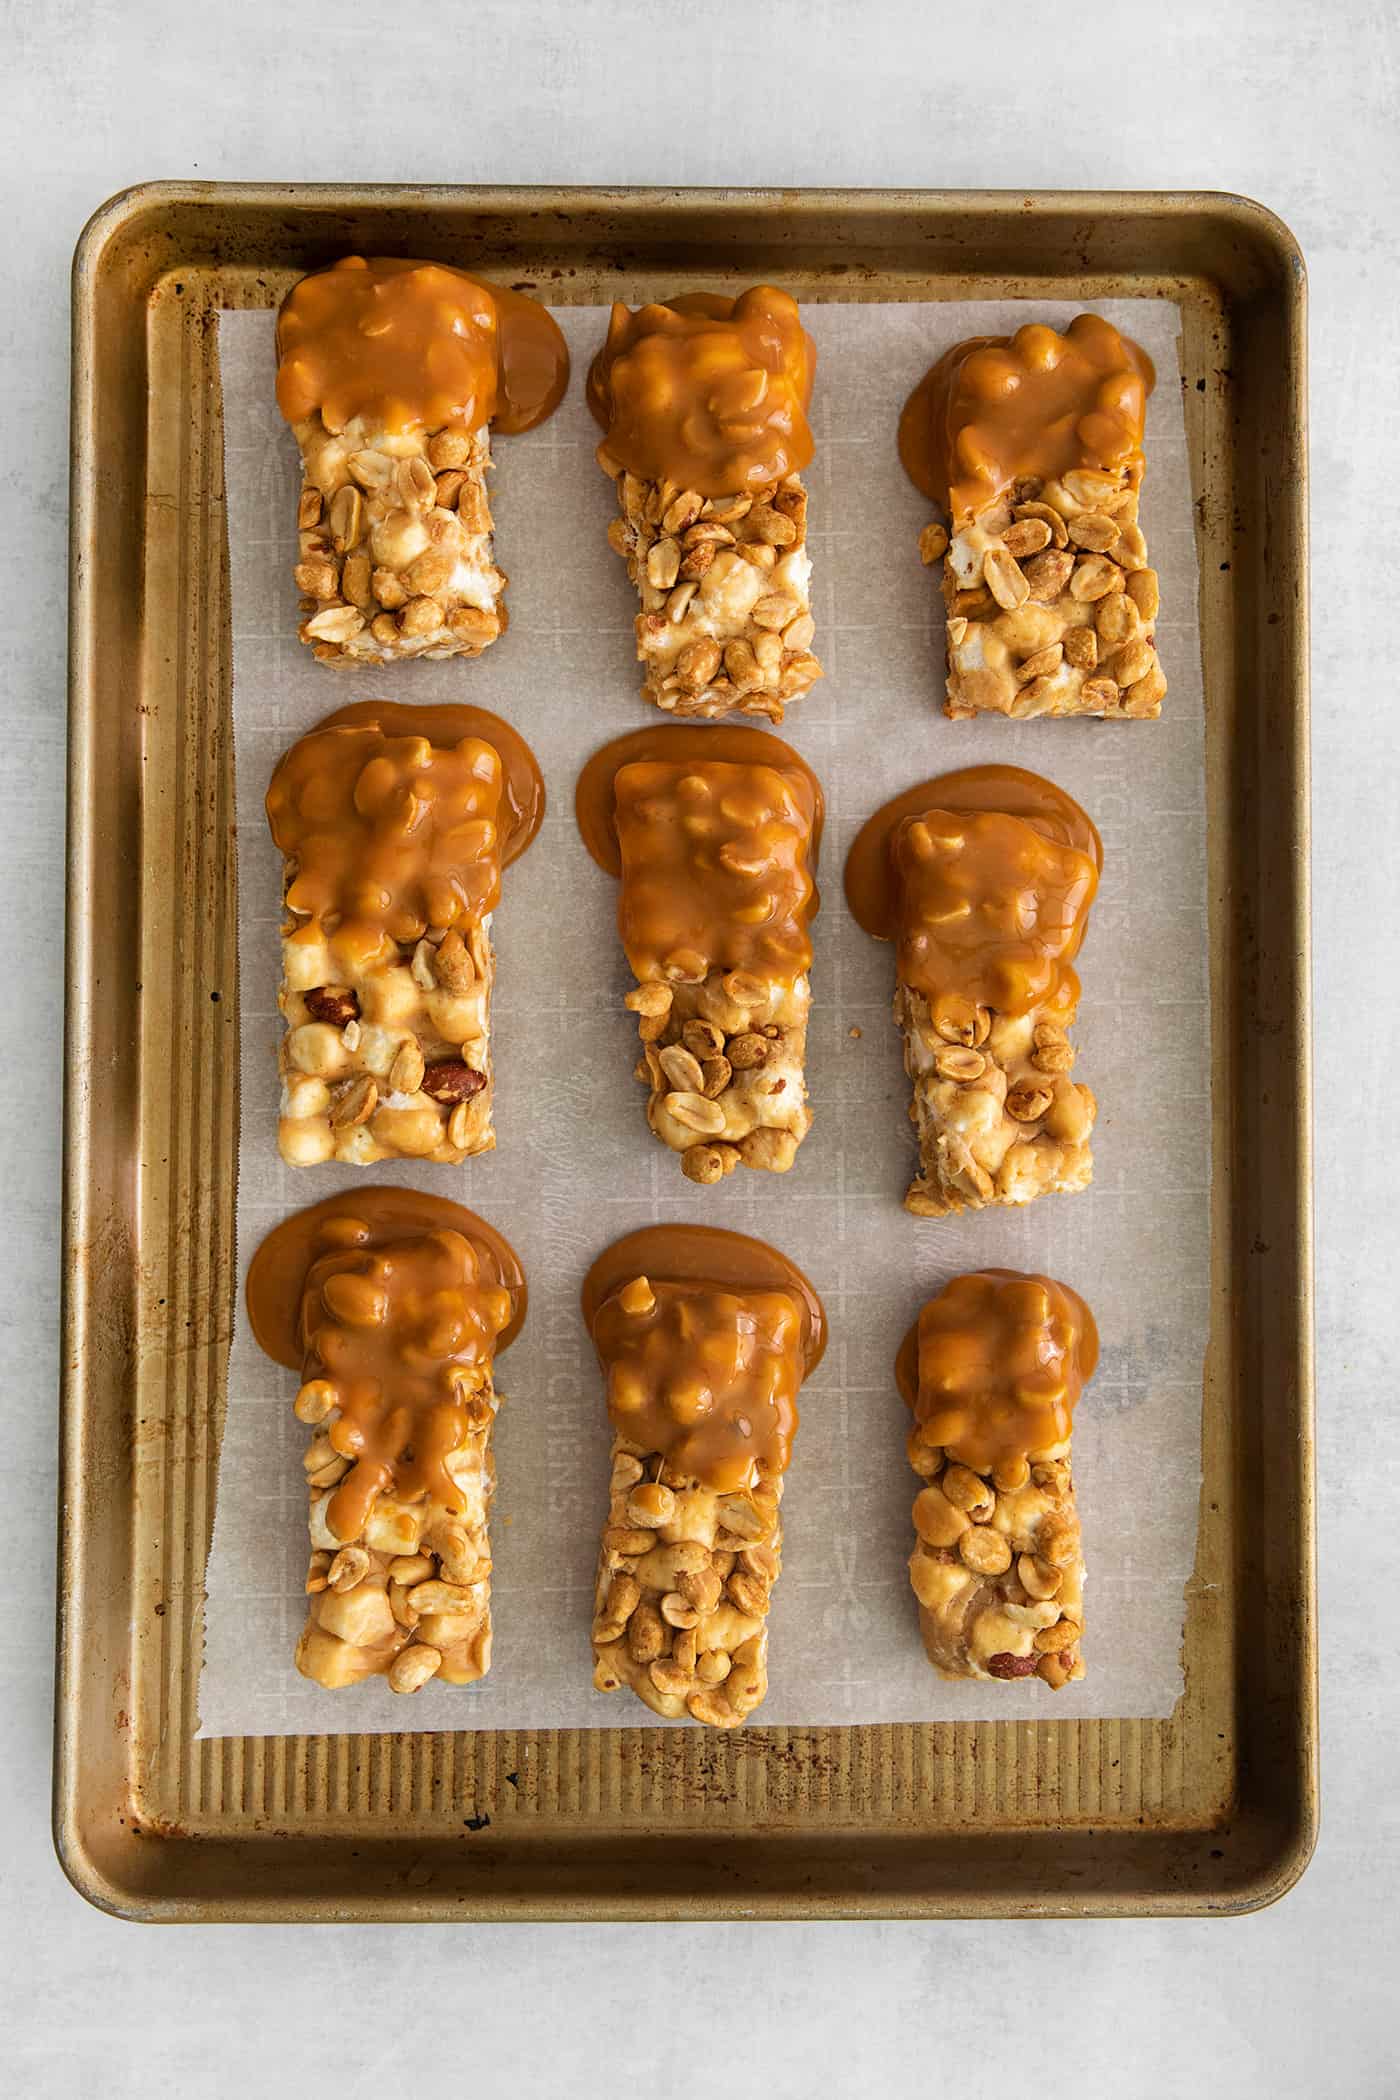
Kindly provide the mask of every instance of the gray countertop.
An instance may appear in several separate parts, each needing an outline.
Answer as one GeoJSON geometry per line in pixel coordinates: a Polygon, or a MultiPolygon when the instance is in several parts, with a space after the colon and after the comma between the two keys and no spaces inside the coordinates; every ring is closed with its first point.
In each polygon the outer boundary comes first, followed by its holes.
{"type": "Polygon", "coordinates": [[[621,0],[494,0],[388,16],[351,7],[304,16],[264,0],[208,9],[153,0],[0,0],[5,72],[0,563],[12,586],[0,649],[7,729],[0,766],[0,865],[16,914],[4,1014],[6,1089],[0,1323],[9,1474],[16,1491],[0,1669],[0,2083],[35,2100],[91,2091],[123,2096],[511,2091],[590,2100],[645,2078],[681,2097],[714,2089],[880,2096],[955,2069],[959,2092],[1050,2082],[1088,2094],[1393,2095],[1400,2087],[1394,2015],[1400,1692],[1384,1482],[1397,1478],[1393,1346],[1400,1226],[1387,1196],[1389,1139],[1371,1098],[1400,1053],[1394,897],[1400,724],[1385,621],[1364,603],[1390,566],[1400,472],[1399,13],[1385,4],[1180,0],[1173,9],[946,8],[931,0],[714,1],[688,12],[621,0]],[[149,178],[633,182],[1220,189],[1250,193],[1288,220],[1306,252],[1311,278],[1319,1413],[1324,1804],[1322,1843],[1300,1886],[1267,1913],[1235,1921],[774,1927],[136,1929],[87,1909],[61,1878],[48,1837],[61,1066],[68,264],[81,223],[111,191],[149,178]],[[1374,517],[1384,529],[1344,560],[1340,539],[1374,517]]]}

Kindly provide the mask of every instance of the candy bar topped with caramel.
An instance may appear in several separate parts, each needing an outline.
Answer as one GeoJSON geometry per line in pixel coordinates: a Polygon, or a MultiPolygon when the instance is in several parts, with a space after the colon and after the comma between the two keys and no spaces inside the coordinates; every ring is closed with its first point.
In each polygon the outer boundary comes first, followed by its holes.
{"type": "Polygon", "coordinates": [[[330,1158],[362,1166],[386,1157],[417,1157],[452,1163],[493,1146],[489,1005],[495,965],[487,926],[500,896],[502,868],[526,848],[542,820],[545,792],[529,746],[500,718],[463,706],[407,707],[368,701],[335,714],[294,744],[275,769],[267,797],[268,823],[284,857],[283,979],[278,1001],[289,1028],[279,1051],[283,1085],[278,1145],[288,1165],[313,1165],[330,1158]]]}
{"type": "Polygon", "coordinates": [[[846,863],[846,892],[853,915],[868,933],[897,943],[895,1018],[902,1029],[921,1167],[905,1198],[906,1207],[926,1217],[1080,1189],[1091,1179],[1090,1135],[1097,1107],[1090,1089],[1069,1077],[1076,1057],[1067,1032],[1076,1015],[1080,986],[1073,962],[1084,940],[1102,859],[1100,835],[1082,808],[1052,782],[1018,768],[982,765],[912,787],[879,809],[856,836],[846,863]]]}
{"type": "Polygon", "coordinates": [[[1071,1458],[1072,1410],[1097,1364],[1098,1336],[1092,1313],[1076,1291],[1043,1275],[991,1269],[957,1276],[924,1307],[899,1352],[895,1378],[914,1418],[907,1446],[909,1461],[924,1483],[912,1506],[916,1540],[909,1567],[926,1654],[941,1675],[1014,1681],[1034,1678],[1056,1691],[1082,1675],[1084,1565],[1071,1458]]]}
{"type": "Polygon", "coordinates": [[[338,667],[477,656],[506,630],[505,575],[497,565],[486,477],[491,465],[490,433],[520,433],[545,420],[564,394],[570,369],[566,343],[553,317],[536,301],[438,263],[352,256],[303,279],[288,294],[278,318],[277,398],[301,450],[303,478],[297,513],[301,635],[321,662],[338,667]]]}
{"type": "Polygon", "coordinates": [[[672,1225],[642,1228],[600,1253],[585,1279],[581,1306],[605,1376],[613,1445],[608,1519],[602,1535],[592,1632],[596,1688],[608,1692],[626,1685],[655,1712],[725,1729],[742,1725],[766,1691],[767,1614],[781,1564],[780,1505],[798,1419],[797,1391],[820,1359],[825,1344],[825,1312],[808,1279],[785,1255],[765,1242],[711,1228],[672,1225]]]}
{"type": "Polygon", "coordinates": [[[929,371],[908,399],[899,427],[900,457],[914,482],[948,517],[925,526],[918,545],[926,565],[942,560],[948,648],[946,712],[957,719],[981,713],[1146,719],[1157,715],[1167,685],[1154,647],[1159,591],[1138,518],[1147,399],[1155,382],[1152,362],[1144,351],[1099,315],[1081,313],[1064,332],[1031,322],[1008,337],[976,338],[953,346],[929,371]]]}
{"type": "Polygon", "coordinates": [[[365,1244],[352,1217],[342,1227],[346,1244],[318,1256],[305,1279],[300,1320],[306,1382],[321,1382],[340,1413],[329,1443],[351,1466],[332,1494],[326,1522],[342,1541],[358,1537],[377,1496],[387,1491],[409,1502],[429,1495],[450,1512],[460,1513],[463,1500],[444,1463],[461,1444],[469,1421],[475,1369],[491,1362],[495,1341],[511,1321],[510,1291],[483,1276],[481,1256],[471,1240],[452,1227],[403,1239],[365,1244]]]}
{"type": "Polygon", "coordinates": [[[637,986],[625,998],[638,1020],[650,1127],[679,1157],[688,1179],[715,1184],[739,1165],[786,1172],[811,1121],[805,1087],[805,1036],[811,997],[811,922],[819,902],[814,876],[823,818],[821,785],[796,751],[771,735],[744,727],[673,724],[630,733],[595,752],[579,778],[575,806],[585,843],[599,865],[621,877],[617,924],[637,986]]]}
{"type": "Polygon", "coordinates": [[[645,697],[669,715],[713,719],[732,712],[767,716],[776,724],[822,673],[814,653],[807,526],[808,499],[800,477],[814,450],[807,414],[816,358],[791,295],[762,284],[733,297],[696,291],[633,312],[619,304],[589,373],[588,401],[605,433],[596,457],[615,485],[619,512],[607,534],[640,594],[635,632],[645,697]]]}
{"type": "Polygon", "coordinates": [[[248,1269],[247,1304],[254,1335],[266,1353],[301,1376],[294,1413],[312,1434],[302,1461],[309,1498],[308,1618],[297,1648],[297,1668],[331,1689],[383,1674],[396,1692],[412,1692],[433,1677],[464,1684],[485,1675],[491,1651],[489,1509],[494,1477],[489,1441],[497,1405],[492,1361],[517,1333],[525,1314],[525,1281],[513,1249],[483,1219],[446,1200],[387,1185],[335,1196],[285,1219],[258,1248],[248,1269]]]}

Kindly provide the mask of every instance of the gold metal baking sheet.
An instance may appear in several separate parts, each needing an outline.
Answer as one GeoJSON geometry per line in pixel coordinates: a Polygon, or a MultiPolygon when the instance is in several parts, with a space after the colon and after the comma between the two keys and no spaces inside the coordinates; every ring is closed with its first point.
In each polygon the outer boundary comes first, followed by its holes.
{"type": "Polygon", "coordinates": [[[1308,1861],[1317,1822],[1310,1231],[1305,286],[1297,245],[1280,222],[1246,199],[1211,195],[433,189],[155,184],[113,198],[83,233],[74,269],[64,1337],[55,1832],[63,1866],[85,1896],[120,1915],[153,1920],[1229,1913],[1282,1894],[1308,1861]],[[351,250],[436,256],[530,285],[558,303],[653,297],[692,278],[721,285],[776,278],[811,300],[1172,297],[1182,308],[1198,528],[1207,715],[1213,1070],[1213,1325],[1205,1374],[1201,1521],[1186,1620],[1184,1697],[1171,1719],[749,1730],[724,1736],[650,1730],[193,1740],[201,1612],[231,1315],[237,1074],[230,658],[216,319],[220,308],[274,304],[293,275],[351,250]]]}

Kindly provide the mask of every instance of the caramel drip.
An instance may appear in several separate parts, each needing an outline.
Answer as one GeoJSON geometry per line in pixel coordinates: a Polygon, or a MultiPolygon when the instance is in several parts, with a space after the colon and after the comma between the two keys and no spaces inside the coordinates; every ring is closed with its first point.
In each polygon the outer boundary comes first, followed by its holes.
{"type": "Polygon", "coordinates": [[[363,969],[395,944],[416,941],[429,926],[447,928],[482,919],[498,902],[502,867],[527,847],[543,817],[544,789],[529,746],[496,717],[470,707],[411,708],[369,701],[337,712],[300,739],[278,762],[265,802],[273,838],[293,868],[285,899],[309,938],[327,937],[348,966],[363,969]]]}
{"type": "Polygon", "coordinates": [[[1075,1291],[1042,1275],[991,1269],[960,1275],[923,1308],[897,1354],[895,1379],[928,1444],[943,1447],[953,1460],[985,1473],[1000,1462],[1047,1453],[1069,1441],[1074,1405],[1098,1363],[1098,1332],[1090,1308],[1075,1291]]]}
{"type": "Polygon", "coordinates": [[[796,752],[778,738],[757,730],[671,725],[640,730],[609,744],[591,758],[579,779],[575,811],[592,857],[622,878],[618,909],[619,934],[636,978],[700,980],[709,969],[740,970],[770,982],[792,985],[811,965],[810,922],[820,905],[811,870],[819,848],[823,809],[820,784],[796,752]]]}
{"type": "Polygon", "coordinates": [[[802,1273],[774,1248],[715,1228],[653,1227],[627,1236],[598,1258],[583,1286],[583,1309],[606,1377],[608,1414],[617,1432],[722,1493],[752,1485],[760,1474],[785,1471],[798,1421],[796,1394],[825,1349],[825,1320],[820,1301],[802,1273]]]}
{"type": "Polygon", "coordinates": [[[490,422],[502,433],[518,433],[543,421],[560,402],[570,374],[567,346],[555,319],[537,301],[448,266],[402,259],[350,257],[300,280],[284,300],[278,319],[278,403],[287,422],[298,423],[318,412],[329,431],[340,431],[356,417],[390,432],[453,427],[473,429],[490,422]]]}
{"type": "Polygon", "coordinates": [[[1125,470],[1134,484],[1141,476],[1146,399],[1156,381],[1148,354],[1096,314],[1080,314],[1062,335],[1045,324],[1028,324],[1009,337],[975,337],[953,347],[925,375],[907,401],[899,425],[899,457],[917,488],[948,510],[955,531],[963,529],[1024,477],[1057,478],[1074,469],[1125,470]]]}
{"type": "Polygon", "coordinates": [[[933,1001],[954,994],[1012,1015],[1046,1003],[1074,1006],[1079,986],[1070,965],[1083,940],[1102,861],[1102,840],[1082,808],[1051,782],[1018,768],[994,765],[961,770],[906,790],[869,818],[850,849],[845,870],[846,899],[857,922],[877,939],[897,938],[899,977],[933,1001]]]}
{"type": "Polygon", "coordinates": [[[599,458],[611,472],[622,466],[638,477],[713,497],[763,488],[808,465],[814,445],[806,417],[815,368],[815,349],[800,323],[797,302],[784,292],[761,284],[734,298],[699,293],[633,310],[614,304],[606,340],[590,367],[587,396],[591,411],[606,433],[599,458]]]}
{"type": "Polygon", "coordinates": [[[323,1379],[333,1385],[338,1416],[327,1434],[336,1453],[352,1462],[327,1505],[328,1528],[340,1539],[358,1539],[378,1495],[389,1491],[410,1502],[428,1495],[456,1514],[465,1506],[445,1462],[465,1441],[473,1411],[488,1405],[482,1390],[496,1349],[508,1345],[524,1319],[524,1282],[513,1249],[479,1219],[458,1205],[410,1191],[373,1188],[333,1198],[285,1221],[262,1243],[250,1266],[246,1296],[255,1336],[271,1356],[300,1370],[304,1382],[323,1379]]]}

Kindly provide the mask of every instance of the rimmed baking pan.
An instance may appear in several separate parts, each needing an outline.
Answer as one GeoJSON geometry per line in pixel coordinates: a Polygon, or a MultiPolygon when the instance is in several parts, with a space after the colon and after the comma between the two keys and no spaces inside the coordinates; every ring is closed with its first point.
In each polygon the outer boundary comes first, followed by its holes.
{"type": "Polygon", "coordinates": [[[1248,200],[1210,195],[428,189],[154,184],[124,193],[99,210],[81,239],[74,268],[65,1298],[55,1831],[64,1868],[86,1897],[120,1914],[156,1920],[1086,1914],[1245,1911],[1282,1893],[1307,1863],[1317,1821],[1310,1270],[1305,289],[1302,260],[1286,228],[1248,200]],[[1167,297],[1180,306],[1197,511],[1206,696],[1213,1073],[1213,1324],[1205,1368],[1200,1543],[1186,1602],[1185,1694],[1170,1719],[763,1729],[717,1738],[651,1730],[194,1740],[203,1593],[231,1316],[237,1073],[229,616],[215,317],[222,308],[274,304],[293,274],[353,249],[438,256],[533,285],[557,304],[658,295],[683,271],[722,284],[776,277],[809,300],[1167,297]]]}

